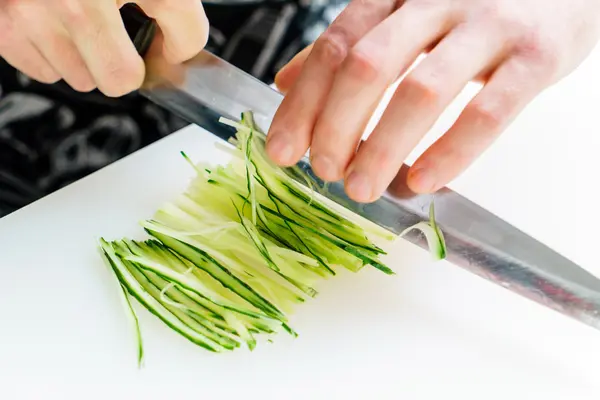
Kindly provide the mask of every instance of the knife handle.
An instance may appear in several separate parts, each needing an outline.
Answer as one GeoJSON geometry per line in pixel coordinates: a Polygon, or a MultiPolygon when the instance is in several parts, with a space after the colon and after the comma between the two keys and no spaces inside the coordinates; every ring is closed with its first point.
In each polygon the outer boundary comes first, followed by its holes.
{"type": "Polygon", "coordinates": [[[145,56],[156,34],[157,26],[156,22],[144,14],[140,7],[132,3],[129,3],[120,8],[121,16],[123,20],[125,28],[137,51],[143,58],[145,56]]]}

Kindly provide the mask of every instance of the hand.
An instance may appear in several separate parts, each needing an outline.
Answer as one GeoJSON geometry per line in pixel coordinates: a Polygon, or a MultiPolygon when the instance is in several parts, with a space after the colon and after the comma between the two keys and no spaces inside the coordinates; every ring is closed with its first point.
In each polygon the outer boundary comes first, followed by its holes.
{"type": "Polygon", "coordinates": [[[407,182],[410,189],[418,193],[432,193],[459,175],[486,149],[537,94],[569,73],[588,55],[598,38],[600,25],[600,0],[354,0],[314,44],[295,57],[277,76],[276,83],[286,96],[274,119],[268,136],[267,151],[271,158],[280,165],[292,165],[310,148],[312,166],[316,174],[326,181],[344,180],[347,193],[355,201],[370,202],[379,198],[393,180],[406,158],[443,112],[469,81],[482,81],[483,88],[466,107],[454,125],[413,164],[408,173],[407,182]],[[424,52],[428,55],[402,80],[377,126],[368,139],[357,148],[365,128],[386,89],[410,67],[418,56],[424,52]]]}
{"type": "MultiPolygon", "coordinates": [[[[107,96],[121,96],[139,88],[144,78],[144,64],[128,36],[123,24],[119,10],[125,3],[132,2],[125,0],[0,0],[0,56],[17,69],[36,80],[45,83],[53,83],[63,78],[74,90],[86,92],[97,88],[107,96]]],[[[136,2],[146,14],[156,20],[164,36],[164,57],[174,63],[184,61],[194,56],[204,47],[208,39],[208,24],[201,2],[197,0],[137,0],[136,2]]]]}

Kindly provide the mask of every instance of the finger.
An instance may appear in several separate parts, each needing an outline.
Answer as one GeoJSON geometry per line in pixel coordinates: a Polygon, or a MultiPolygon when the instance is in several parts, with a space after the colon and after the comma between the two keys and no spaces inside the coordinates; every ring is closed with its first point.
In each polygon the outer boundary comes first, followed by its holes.
{"type": "Polygon", "coordinates": [[[407,69],[422,51],[431,43],[447,32],[451,23],[448,7],[435,5],[428,7],[409,2],[398,10],[370,32],[355,45],[338,71],[324,109],[317,120],[313,134],[311,145],[312,166],[316,174],[326,181],[336,181],[342,179],[345,170],[355,153],[359,141],[371,117],[385,92],[403,71],[407,69]]]}
{"type": "Polygon", "coordinates": [[[350,197],[357,201],[364,202],[373,201],[380,197],[390,183],[408,155],[432,126],[449,103],[456,97],[469,81],[496,60],[503,47],[503,36],[489,31],[482,32],[478,29],[455,29],[441,41],[439,45],[401,82],[388,107],[375,129],[356,155],[346,174],[346,189],[350,197]]]}
{"type": "Polygon", "coordinates": [[[31,78],[41,83],[52,84],[59,81],[61,77],[43,57],[34,45],[25,38],[15,38],[13,46],[7,47],[0,46],[0,53],[3,59],[14,68],[31,78]]]}
{"type": "Polygon", "coordinates": [[[287,93],[299,77],[306,60],[313,48],[313,44],[306,47],[289,61],[275,76],[275,83],[278,89],[283,93],[287,93]]]}
{"type": "MultiPolygon", "coordinates": [[[[27,31],[31,41],[38,44],[38,48],[43,57],[49,62],[57,73],[73,88],[77,91],[88,92],[95,88],[95,84],[93,79],[77,49],[62,24],[55,19],[51,18],[47,18],[39,21],[35,24],[30,24],[27,31]]],[[[46,4],[37,2],[16,2],[12,10],[14,15],[21,20],[26,20],[26,17],[33,15],[47,15],[49,11],[46,4]]]]}
{"type": "Polygon", "coordinates": [[[41,83],[52,84],[59,81],[61,77],[44,58],[33,44],[23,37],[15,37],[10,46],[3,46],[0,42],[0,53],[3,59],[14,68],[33,79],[41,83]]]}
{"type": "Polygon", "coordinates": [[[364,35],[389,15],[394,9],[396,0],[352,1],[332,24],[320,37],[315,43],[297,80],[283,101],[277,112],[271,125],[267,139],[267,151],[272,160],[281,165],[291,165],[295,163],[304,155],[308,148],[311,140],[311,135],[318,115],[324,106],[330,89],[332,85],[335,72],[345,58],[347,53],[358,41],[364,35]]]}
{"type": "Polygon", "coordinates": [[[61,2],[62,6],[55,9],[59,14],[61,20],[93,78],[99,90],[108,96],[115,97],[124,95],[140,87],[144,77],[144,65],[126,31],[115,1],[105,0],[103,1],[66,2],[61,2]]]}
{"type": "Polygon", "coordinates": [[[164,86],[165,80],[176,86],[180,85],[184,83],[188,74],[187,68],[187,64],[174,64],[169,62],[165,59],[163,49],[164,39],[161,31],[158,30],[144,58],[146,65],[146,75],[144,83],[145,87],[150,89],[159,86],[164,86]]]}
{"type": "Polygon", "coordinates": [[[407,181],[408,186],[416,193],[431,193],[444,186],[460,174],[484,152],[510,123],[543,88],[546,84],[544,71],[533,68],[519,58],[511,58],[499,67],[492,75],[489,81],[472,101],[467,105],[454,125],[416,161],[409,171],[407,181]]]}
{"type": "Polygon", "coordinates": [[[23,35],[16,29],[13,21],[6,10],[0,10],[0,53],[8,64],[35,80],[44,83],[56,83],[60,78],[60,76],[43,57],[35,46],[23,35]]]}
{"type": "Polygon", "coordinates": [[[199,53],[206,46],[209,35],[209,24],[200,0],[140,0],[136,1],[148,16],[155,19],[164,35],[164,51],[165,57],[169,62],[176,63],[180,63],[188,60],[199,53]]]}
{"type": "MultiPolygon", "coordinates": [[[[314,46],[314,43],[313,42],[297,54],[283,67],[277,73],[274,80],[277,87],[284,94],[288,92],[299,77],[307,59],[314,46]]],[[[433,41],[433,44],[425,48],[424,52],[428,52],[438,43],[433,41]]],[[[399,71],[397,78],[400,78],[407,69],[403,69],[399,71]]]]}

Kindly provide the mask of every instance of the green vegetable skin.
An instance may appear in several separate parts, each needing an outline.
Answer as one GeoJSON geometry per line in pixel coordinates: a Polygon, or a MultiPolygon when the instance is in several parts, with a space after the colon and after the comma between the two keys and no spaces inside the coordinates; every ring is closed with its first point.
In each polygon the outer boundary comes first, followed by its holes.
{"type": "MultiPolygon", "coordinates": [[[[143,357],[142,337],[137,316],[131,301],[132,297],[172,329],[195,344],[214,352],[230,351],[244,344],[251,350],[255,348],[258,336],[266,336],[267,340],[282,330],[296,336],[287,319],[297,305],[316,296],[319,282],[334,276],[341,267],[356,272],[368,264],[387,274],[394,274],[379,258],[386,253],[372,242],[371,236],[390,242],[397,238],[393,234],[349,212],[294,181],[284,170],[271,163],[264,150],[265,135],[254,126],[252,113],[243,113],[240,123],[222,119],[223,123],[236,127],[235,149],[227,149],[234,157],[231,163],[214,167],[195,165],[183,154],[198,173],[185,192],[159,209],[152,220],[142,222],[142,226],[152,238],[143,242],[125,239],[113,241],[99,240],[103,255],[123,290],[126,309],[134,324],[140,365],[143,357]]],[[[441,231],[435,223],[432,207],[429,222],[422,222],[406,231],[418,229],[424,233],[435,258],[445,258],[445,247],[441,231]]]]}

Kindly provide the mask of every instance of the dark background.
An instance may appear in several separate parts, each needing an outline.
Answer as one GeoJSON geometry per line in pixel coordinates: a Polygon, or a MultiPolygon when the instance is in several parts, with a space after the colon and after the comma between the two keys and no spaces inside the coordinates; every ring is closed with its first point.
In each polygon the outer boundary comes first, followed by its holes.
{"type": "MultiPolygon", "coordinates": [[[[119,159],[187,125],[184,121],[133,93],[118,99],[107,98],[97,91],[86,94],[74,92],[62,82],[52,85],[44,85],[34,81],[14,69],[0,58],[0,218],[119,159]]],[[[207,48],[263,81],[270,84],[278,70],[301,49],[316,38],[336,16],[346,2],[345,0],[291,0],[287,1],[269,1],[252,5],[204,5],[211,24],[210,38],[207,48]]]]}

